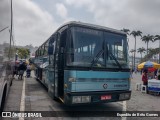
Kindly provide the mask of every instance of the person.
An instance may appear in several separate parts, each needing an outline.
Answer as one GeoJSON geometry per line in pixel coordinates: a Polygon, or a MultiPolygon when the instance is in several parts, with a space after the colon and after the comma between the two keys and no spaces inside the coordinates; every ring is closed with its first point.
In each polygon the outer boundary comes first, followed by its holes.
{"type": "Polygon", "coordinates": [[[160,70],[158,71],[157,80],[160,80],[160,70]]]}
{"type": "Polygon", "coordinates": [[[137,68],[134,69],[135,74],[137,74],[137,68]]]}
{"type": "Polygon", "coordinates": [[[155,79],[157,76],[157,71],[159,70],[155,69],[154,73],[155,79]]]}
{"type": "Polygon", "coordinates": [[[25,69],[26,71],[26,67],[25,62],[24,62],[20,64],[18,68],[19,72],[19,75],[18,80],[20,77],[21,81],[23,76],[25,69]]]}
{"type": "Polygon", "coordinates": [[[16,62],[13,67],[13,79],[16,74],[17,77],[18,73],[18,63],[16,62]]]}
{"type": "Polygon", "coordinates": [[[149,71],[148,74],[148,79],[154,79],[155,78],[154,73],[155,72],[149,71]]]}
{"type": "Polygon", "coordinates": [[[130,78],[133,79],[133,75],[132,68],[130,70],[130,78]]]}
{"type": "Polygon", "coordinates": [[[26,73],[26,77],[30,77],[31,69],[30,63],[29,65],[28,63],[26,73]]]}
{"type": "Polygon", "coordinates": [[[143,72],[143,69],[141,69],[141,76],[143,72]]]}
{"type": "Polygon", "coordinates": [[[143,85],[149,86],[148,85],[148,79],[147,70],[144,70],[142,76],[143,85]]]}

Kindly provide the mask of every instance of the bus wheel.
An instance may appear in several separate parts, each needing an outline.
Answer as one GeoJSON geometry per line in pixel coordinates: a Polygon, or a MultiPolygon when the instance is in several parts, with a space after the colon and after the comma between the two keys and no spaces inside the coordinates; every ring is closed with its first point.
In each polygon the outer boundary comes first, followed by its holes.
{"type": "Polygon", "coordinates": [[[5,87],[2,98],[0,110],[0,116],[3,111],[5,102],[6,94],[6,85],[5,87]]]}
{"type": "Polygon", "coordinates": [[[12,85],[13,79],[12,78],[10,85],[11,87],[12,85]]]}
{"type": "Polygon", "coordinates": [[[57,102],[61,101],[56,97],[52,98],[57,102]]]}

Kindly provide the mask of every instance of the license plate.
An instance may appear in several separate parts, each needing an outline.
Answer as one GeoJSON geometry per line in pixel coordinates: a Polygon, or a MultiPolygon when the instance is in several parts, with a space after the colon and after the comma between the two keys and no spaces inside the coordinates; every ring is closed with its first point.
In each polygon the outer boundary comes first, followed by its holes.
{"type": "Polygon", "coordinates": [[[101,100],[107,100],[111,99],[111,95],[103,95],[102,97],[101,95],[101,100]]]}

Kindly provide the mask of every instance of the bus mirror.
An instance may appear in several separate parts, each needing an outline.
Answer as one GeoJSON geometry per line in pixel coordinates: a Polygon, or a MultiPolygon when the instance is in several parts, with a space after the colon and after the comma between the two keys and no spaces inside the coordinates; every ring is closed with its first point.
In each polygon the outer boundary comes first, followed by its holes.
{"type": "Polygon", "coordinates": [[[48,54],[51,55],[53,55],[54,46],[49,46],[48,50],[48,54]]]}

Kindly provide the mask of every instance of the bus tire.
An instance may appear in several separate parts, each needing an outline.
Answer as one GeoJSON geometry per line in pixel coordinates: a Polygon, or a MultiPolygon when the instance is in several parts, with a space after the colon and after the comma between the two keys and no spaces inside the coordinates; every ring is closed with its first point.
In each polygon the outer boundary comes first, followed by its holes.
{"type": "Polygon", "coordinates": [[[59,99],[57,97],[53,97],[53,99],[57,102],[59,102],[59,99]]]}
{"type": "Polygon", "coordinates": [[[3,92],[2,99],[0,109],[0,116],[3,111],[5,102],[6,96],[6,91],[7,93],[6,89],[7,91],[6,87],[7,87],[6,85],[3,92]]]}

